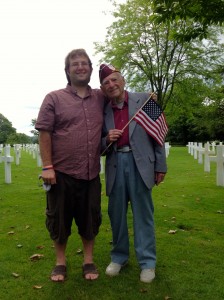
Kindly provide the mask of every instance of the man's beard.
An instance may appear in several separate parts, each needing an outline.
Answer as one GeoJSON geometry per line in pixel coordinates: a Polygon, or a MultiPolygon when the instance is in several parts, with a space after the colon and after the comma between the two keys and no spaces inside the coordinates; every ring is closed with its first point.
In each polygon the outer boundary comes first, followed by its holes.
{"type": "Polygon", "coordinates": [[[72,84],[80,86],[85,86],[89,84],[90,80],[90,75],[88,78],[84,79],[79,79],[81,80],[77,79],[71,78],[70,79],[72,83],[72,84]]]}

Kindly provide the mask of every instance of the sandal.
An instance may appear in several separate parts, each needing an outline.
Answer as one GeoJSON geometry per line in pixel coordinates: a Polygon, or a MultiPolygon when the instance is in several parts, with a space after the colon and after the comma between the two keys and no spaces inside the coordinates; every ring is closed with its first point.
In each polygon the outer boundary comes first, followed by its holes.
{"type": "Polygon", "coordinates": [[[67,274],[66,270],[66,266],[64,265],[56,265],[52,271],[51,276],[51,280],[54,282],[64,282],[66,278],[67,274]],[[53,281],[52,276],[56,276],[59,275],[63,276],[63,279],[58,280],[54,280],[53,281]]]}
{"type": "Polygon", "coordinates": [[[82,266],[83,276],[86,280],[96,280],[98,277],[93,279],[85,277],[87,276],[85,275],[95,274],[99,275],[98,271],[95,265],[96,264],[90,263],[89,264],[85,264],[82,266]]]}

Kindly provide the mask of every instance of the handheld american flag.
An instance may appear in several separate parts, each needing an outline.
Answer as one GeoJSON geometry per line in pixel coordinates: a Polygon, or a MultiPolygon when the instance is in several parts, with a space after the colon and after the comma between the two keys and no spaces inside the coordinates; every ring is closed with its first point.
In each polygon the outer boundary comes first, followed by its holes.
{"type": "Polygon", "coordinates": [[[136,114],[133,119],[143,127],[147,133],[153,137],[161,146],[164,144],[165,137],[168,131],[167,123],[166,122],[165,117],[162,110],[158,104],[153,100],[149,99],[141,108],[136,114]]]}

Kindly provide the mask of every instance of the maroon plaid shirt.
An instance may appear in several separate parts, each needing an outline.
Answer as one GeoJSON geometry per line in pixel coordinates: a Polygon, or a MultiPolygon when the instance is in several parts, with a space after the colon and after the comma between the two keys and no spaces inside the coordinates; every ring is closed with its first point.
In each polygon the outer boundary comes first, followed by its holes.
{"type": "Polygon", "coordinates": [[[52,160],[55,170],[65,173],[77,179],[81,179],[90,180],[94,178],[99,174],[100,168],[100,153],[101,133],[103,121],[103,117],[104,97],[99,89],[90,89],[87,96],[83,99],[78,96],[72,88],[68,84],[66,88],[49,93],[45,98],[40,109],[37,121],[35,127],[38,130],[43,130],[50,131],[52,135],[52,160]]]}
{"type": "MultiPolygon", "coordinates": [[[[117,105],[112,105],[114,116],[115,129],[123,129],[126,124],[127,124],[129,120],[128,107],[128,94],[129,93],[125,92],[125,99],[123,107],[121,109],[116,106],[117,105]]],[[[123,146],[125,145],[129,145],[129,126],[127,126],[124,131],[123,135],[121,136],[117,142],[117,146],[118,148],[123,146]]]]}

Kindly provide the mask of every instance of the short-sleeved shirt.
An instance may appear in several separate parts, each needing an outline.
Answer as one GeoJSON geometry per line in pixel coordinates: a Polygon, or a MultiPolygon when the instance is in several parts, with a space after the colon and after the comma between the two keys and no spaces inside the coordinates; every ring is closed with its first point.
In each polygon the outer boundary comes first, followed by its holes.
{"type": "Polygon", "coordinates": [[[52,160],[55,170],[65,173],[77,179],[91,180],[99,174],[100,168],[100,146],[103,121],[104,97],[100,89],[94,89],[88,88],[88,94],[83,98],[79,97],[69,84],[65,89],[61,89],[47,94],[41,106],[35,127],[38,130],[50,131],[52,138],[52,160]]]}

